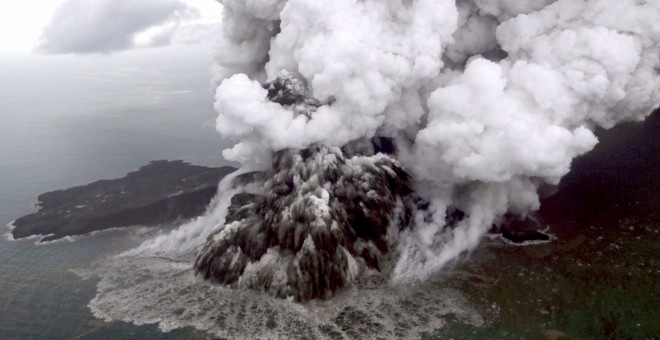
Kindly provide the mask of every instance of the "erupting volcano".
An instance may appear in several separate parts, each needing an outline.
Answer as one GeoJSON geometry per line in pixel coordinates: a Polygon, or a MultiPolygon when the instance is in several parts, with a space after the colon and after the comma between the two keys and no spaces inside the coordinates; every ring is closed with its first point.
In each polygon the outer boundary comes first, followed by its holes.
{"type": "Polygon", "coordinates": [[[538,187],[546,184],[555,185],[569,171],[572,159],[591,150],[597,142],[592,130],[599,126],[608,128],[621,121],[644,119],[660,102],[658,3],[631,1],[456,1],[441,0],[331,1],[290,0],[261,2],[224,1],[224,21],[215,70],[217,129],[224,137],[241,139],[240,143],[223,153],[226,158],[266,173],[264,185],[213,230],[196,254],[195,269],[202,276],[233,287],[247,287],[298,300],[330,297],[342,286],[375,275],[385,282],[424,278],[437,271],[457,255],[476,246],[483,235],[506,216],[527,216],[539,208],[538,187]]]}

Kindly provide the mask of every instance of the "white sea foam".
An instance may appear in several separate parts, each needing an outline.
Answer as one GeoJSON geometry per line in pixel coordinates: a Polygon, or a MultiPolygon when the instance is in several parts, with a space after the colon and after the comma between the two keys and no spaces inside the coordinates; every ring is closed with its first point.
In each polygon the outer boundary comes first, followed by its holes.
{"type": "Polygon", "coordinates": [[[12,232],[16,227],[14,224],[15,220],[6,224],[6,226],[9,230],[5,235],[6,240],[9,241],[17,241],[13,236],[12,232]]]}
{"type": "Polygon", "coordinates": [[[68,235],[63,237],[56,239],[48,241],[44,241],[42,242],[43,237],[41,238],[37,241],[35,243],[36,246],[43,246],[50,245],[58,243],[69,242],[69,243],[74,242],[79,239],[87,235],[78,235],[70,236],[72,235],[68,235]]]}
{"type": "Polygon", "coordinates": [[[529,240],[521,242],[514,242],[506,238],[501,234],[497,235],[499,239],[509,245],[516,246],[526,246],[542,244],[549,243],[554,241],[558,238],[549,232],[549,227],[547,227],[543,230],[539,230],[538,232],[545,235],[550,238],[547,240],[529,240]]]}
{"type": "Polygon", "coordinates": [[[53,233],[49,234],[37,234],[31,235],[17,239],[15,239],[10,230],[10,232],[6,234],[6,239],[9,241],[16,242],[32,240],[38,240],[34,243],[39,246],[39,242],[44,238],[54,235],[53,233]]]}
{"type": "MultiPolygon", "coordinates": [[[[6,240],[9,241],[14,242],[31,240],[38,239],[35,243],[37,245],[42,245],[61,240],[61,239],[40,243],[43,238],[54,235],[53,233],[44,235],[40,234],[30,235],[26,237],[15,239],[12,232],[16,227],[15,220],[10,222],[5,226],[10,230],[5,235],[6,240]]],[[[67,236],[66,239],[71,242],[74,240],[73,237],[67,236]]]]}
{"type": "Polygon", "coordinates": [[[96,317],[107,321],[118,320],[132,322],[138,325],[155,323],[165,332],[180,327],[191,326],[215,336],[234,339],[331,338],[351,338],[419,339],[422,332],[431,332],[445,326],[447,317],[456,318],[460,321],[477,326],[483,324],[483,319],[470,306],[460,292],[431,284],[407,286],[382,285],[373,289],[349,288],[329,301],[316,301],[300,304],[283,299],[274,298],[268,294],[251,290],[233,289],[210,283],[194,277],[190,261],[169,259],[164,257],[124,256],[111,259],[100,266],[100,280],[97,294],[88,306],[96,317]]]}

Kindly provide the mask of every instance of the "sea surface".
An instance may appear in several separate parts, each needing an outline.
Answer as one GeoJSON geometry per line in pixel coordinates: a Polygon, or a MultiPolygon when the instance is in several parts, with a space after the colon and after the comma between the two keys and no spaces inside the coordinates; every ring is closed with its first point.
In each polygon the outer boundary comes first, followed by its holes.
{"type": "MultiPolygon", "coordinates": [[[[124,320],[107,322],[96,318],[88,305],[96,297],[112,305],[114,294],[98,294],[99,278],[88,275],[90,264],[114,263],[105,259],[124,250],[131,249],[156,232],[153,228],[125,228],[38,246],[35,239],[8,241],[6,223],[34,211],[37,194],[108,178],[118,178],[154,159],[179,159],[206,166],[230,165],[221,156],[221,151],[234,143],[220,138],[214,128],[213,93],[209,85],[209,50],[181,49],[162,59],[146,50],[107,58],[101,56],[79,59],[34,57],[0,59],[0,260],[0,339],[188,339],[209,337],[189,326],[162,332],[157,324],[149,323],[148,313],[156,314],[148,300],[153,296],[154,306],[159,308],[157,298],[176,304],[178,296],[159,289],[135,295],[142,309],[127,310],[124,320]]],[[[500,339],[619,338],[660,338],[660,247],[657,164],[660,159],[657,135],[660,128],[657,112],[652,124],[628,130],[620,137],[579,161],[567,184],[581,194],[572,206],[587,208],[575,212],[564,208],[568,200],[557,203],[551,213],[559,219],[548,228],[555,237],[551,243],[523,247],[510,245],[492,235],[477,249],[455,262],[422,289],[410,290],[415,297],[395,296],[384,290],[348,292],[342,300],[365,301],[357,310],[352,306],[332,319],[333,327],[376,332],[389,312],[380,308],[382,302],[395,307],[392,316],[406,321],[412,328],[422,325],[433,311],[442,310],[442,330],[422,335],[431,339],[461,338],[500,339]],[[473,310],[477,313],[466,316],[454,311],[473,310]],[[577,222],[568,222],[568,214],[579,215],[577,222]],[[472,317],[480,322],[464,322],[472,317]],[[643,136],[635,141],[628,136],[643,136]]],[[[212,287],[197,284],[198,292],[185,292],[187,282],[176,275],[162,279],[196,302],[214,294],[240,306],[242,300],[212,287]]],[[[267,310],[256,314],[250,310],[245,320],[270,322],[267,310]]],[[[121,306],[111,306],[102,311],[121,319],[121,306]]],[[[177,326],[187,324],[176,317],[182,313],[164,308],[177,326]]],[[[218,300],[206,305],[206,318],[224,302],[218,300]]],[[[237,315],[243,318],[244,305],[237,315]]]]}
{"type": "Polygon", "coordinates": [[[140,327],[124,322],[105,323],[94,318],[87,305],[96,294],[96,279],[82,280],[75,271],[96,259],[135,245],[142,231],[134,229],[107,231],[73,242],[66,241],[40,246],[35,245],[37,239],[8,241],[6,224],[19,217],[35,211],[36,195],[47,191],[79,185],[106,178],[117,178],[155,159],[181,159],[198,165],[217,166],[228,164],[219,153],[233,143],[221,139],[215,131],[215,114],[212,107],[213,93],[209,84],[210,52],[203,50],[183,50],[172,52],[167,60],[145,58],[145,54],[79,59],[52,57],[0,58],[0,240],[0,339],[143,338],[189,338],[192,333],[185,330],[163,334],[153,325],[140,327]]]}

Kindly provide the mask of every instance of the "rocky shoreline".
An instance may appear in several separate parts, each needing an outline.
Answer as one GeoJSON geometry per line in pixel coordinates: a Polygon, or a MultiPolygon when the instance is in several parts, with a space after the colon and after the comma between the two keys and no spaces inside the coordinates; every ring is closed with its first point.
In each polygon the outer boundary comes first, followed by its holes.
{"type": "Polygon", "coordinates": [[[102,180],[76,187],[44,193],[38,196],[37,212],[15,219],[11,233],[13,239],[20,239],[38,235],[46,235],[40,242],[52,241],[68,236],[82,235],[101,230],[136,225],[152,226],[166,224],[195,217],[202,214],[217,191],[217,185],[222,178],[237,169],[229,166],[214,168],[193,165],[180,161],[160,161],[153,161],[120,179],[102,180]]]}

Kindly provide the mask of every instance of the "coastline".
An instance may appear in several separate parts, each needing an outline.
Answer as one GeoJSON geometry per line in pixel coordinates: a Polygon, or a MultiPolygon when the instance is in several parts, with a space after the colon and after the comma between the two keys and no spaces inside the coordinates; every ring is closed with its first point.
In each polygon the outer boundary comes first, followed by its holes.
{"type": "Polygon", "coordinates": [[[73,241],[72,237],[86,235],[96,232],[116,228],[124,228],[138,225],[147,226],[166,225],[174,222],[187,220],[203,213],[210,202],[217,193],[217,184],[228,174],[234,172],[236,168],[227,166],[219,167],[207,167],[189,164],[181,160],[169,161],[160,160],[148,163],[120,178],[98,180],[87,184],[51,191],[38,195],[36,205],[37,211],[18,218],[8,224],[9,232],[6,238],[10,241],[39,238],[38,243],[47,243],[65,238],[69,241],[73,241]]]}

